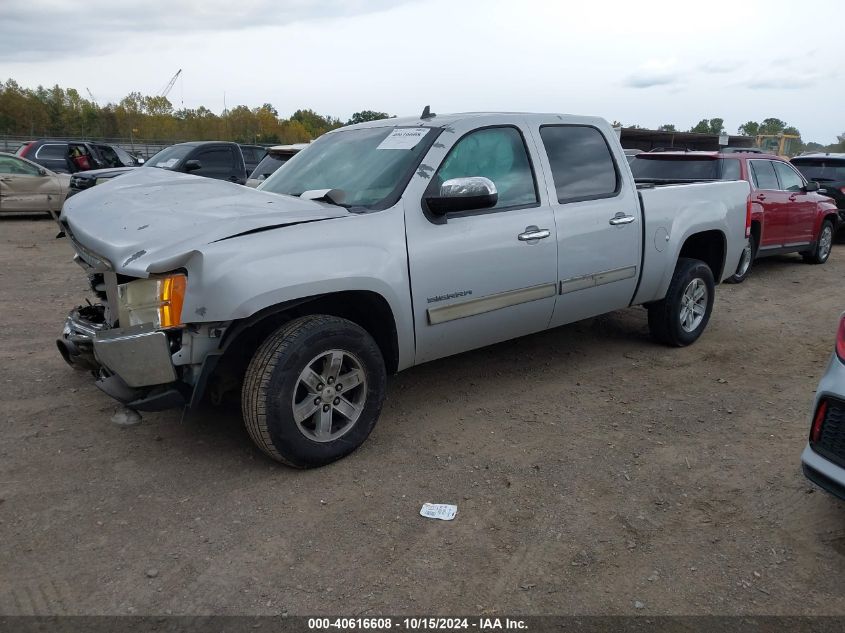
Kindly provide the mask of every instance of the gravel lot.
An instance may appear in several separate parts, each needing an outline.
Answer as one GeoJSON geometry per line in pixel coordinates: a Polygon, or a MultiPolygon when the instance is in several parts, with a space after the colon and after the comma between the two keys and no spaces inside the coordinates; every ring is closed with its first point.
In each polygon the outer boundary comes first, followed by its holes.
{"type": "Polygon", "coordinates": [[[844,307],[845,247],[838,245],[826,266],[807,266],[795,255],[761,261],[746,284],[720,287],[710,328],[696,345],[678,350],[658,346],[648,339],[645,310],[631,309],[414,368],[392,379],[382,419],[360,451],[329,467],[304,473],[277,466],[252,446],[235,407],[145,414],[142,424],[127,429],[110,422],[117,405],[94,387],[90,376],[69,369],[53,345],[66,312],[89,296],[84,276],[50,220],[0,218],[0,488],[0,614],[464,614],[845,614],[841,574],[845,560],[845,504],[813,488],[799,472],[812,394],[831,352],[838,315],[844,307]],[[425,501],[457,503],[459,513],[452,523],[424,519],[417,514],[425,501]]]}

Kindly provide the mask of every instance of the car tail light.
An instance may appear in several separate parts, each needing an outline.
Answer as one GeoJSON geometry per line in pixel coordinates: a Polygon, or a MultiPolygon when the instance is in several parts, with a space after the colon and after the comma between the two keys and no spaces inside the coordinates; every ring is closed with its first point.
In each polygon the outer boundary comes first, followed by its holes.
{"type": "Polygon", "coordinates": [[[822,400],[817,409],[814,417],[810,435],[810,442],[814,443],[818,442],[821,436],[822,427],[823,425],[827,410],[827,400],[822,400]]]}
{"type": "Polygon", "coordinates": [[[750,238],[751,234],[751,228],[752,206],[752,201],[750,195],[747,200],[746,211],[745,236],[746,238],[750,238]]]}
{"type": "Polygon", "coordinates": [[[841,187],[840,190],[844,195],[845,193],[845,187],[841,187]]]}
{"type": "Polygon", "coordinates": [[[33,142],[29,142],[24,145],[19,151],[18,155],[22,157],[26,157],[29,151],[34,143],[33,142]]]}
{"type": "Polygon", "coordinates": [[[843,315],[840,322],[837,334],[836,345],[836,352],[839,359],[845,362],[845,315],[843,315]]]}

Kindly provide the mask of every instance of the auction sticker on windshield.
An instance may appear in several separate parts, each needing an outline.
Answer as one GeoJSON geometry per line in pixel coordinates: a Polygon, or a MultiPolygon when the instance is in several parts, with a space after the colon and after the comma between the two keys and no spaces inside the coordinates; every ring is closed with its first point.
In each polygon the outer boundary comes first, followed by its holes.
{"type": "Polygon", "coordinates": [[[401,149],[408,150],[413,149],[426,134],[429,128],[396,128],[393,132],[384,139],[376,148],[380,150],[389,149],[401,149]]]}

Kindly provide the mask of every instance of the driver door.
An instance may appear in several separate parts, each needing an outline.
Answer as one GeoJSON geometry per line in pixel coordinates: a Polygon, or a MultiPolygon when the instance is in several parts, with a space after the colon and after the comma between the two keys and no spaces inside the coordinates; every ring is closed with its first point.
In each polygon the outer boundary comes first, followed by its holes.
{"type": "Polygon", "coordinates": [[[556,295],[557,247],[553,212],[543,197],[546,188],[540,172],[535,173],[526,140],[531,138],[529,132],[521,127],[508,125],[465,130],[451,129],[441,135],[420,166],[416,195],[405,199],[407,241],[416,337],[416,364],[538,331],[547,328],[554,309],[556,295]],[[428,209],[425,199],[448,179],[482,176],[494,181],[498,192],[498,203],[492,208],[453,212],[439,217],[428,209]]]}

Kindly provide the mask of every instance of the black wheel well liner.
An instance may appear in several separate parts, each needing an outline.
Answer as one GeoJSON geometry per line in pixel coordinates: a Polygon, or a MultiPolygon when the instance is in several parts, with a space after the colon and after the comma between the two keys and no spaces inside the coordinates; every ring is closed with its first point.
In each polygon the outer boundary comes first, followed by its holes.
{"type": "Polygon", "coordinates": [[[252,338],[257,345],[269,334],[285,323],[293,319],[311,314],[324,314],[347,319],[362,327],[373,337],[384,358],[386,371],[391,374],[397,372],[399,359],[398,336],[394,315],[386,299],[374,291],[355,290],[324,294],[298,299],[267,307],[246,318],[234,322],[225,332],[220,345],[220,352],[225,355],[235,342],[247,343],[246,347],[251,347],[252,338]]]}
{"type": "Polygon", "coordinates": [[[726,253],[726,241],[725,236],[720,230],[712,229],[690,235],[685,241],[679,253],[679,258],[684,257],[701,260],[707,264],[713,273],[715,284],[720,283],[725,263],[726,253]]]}

